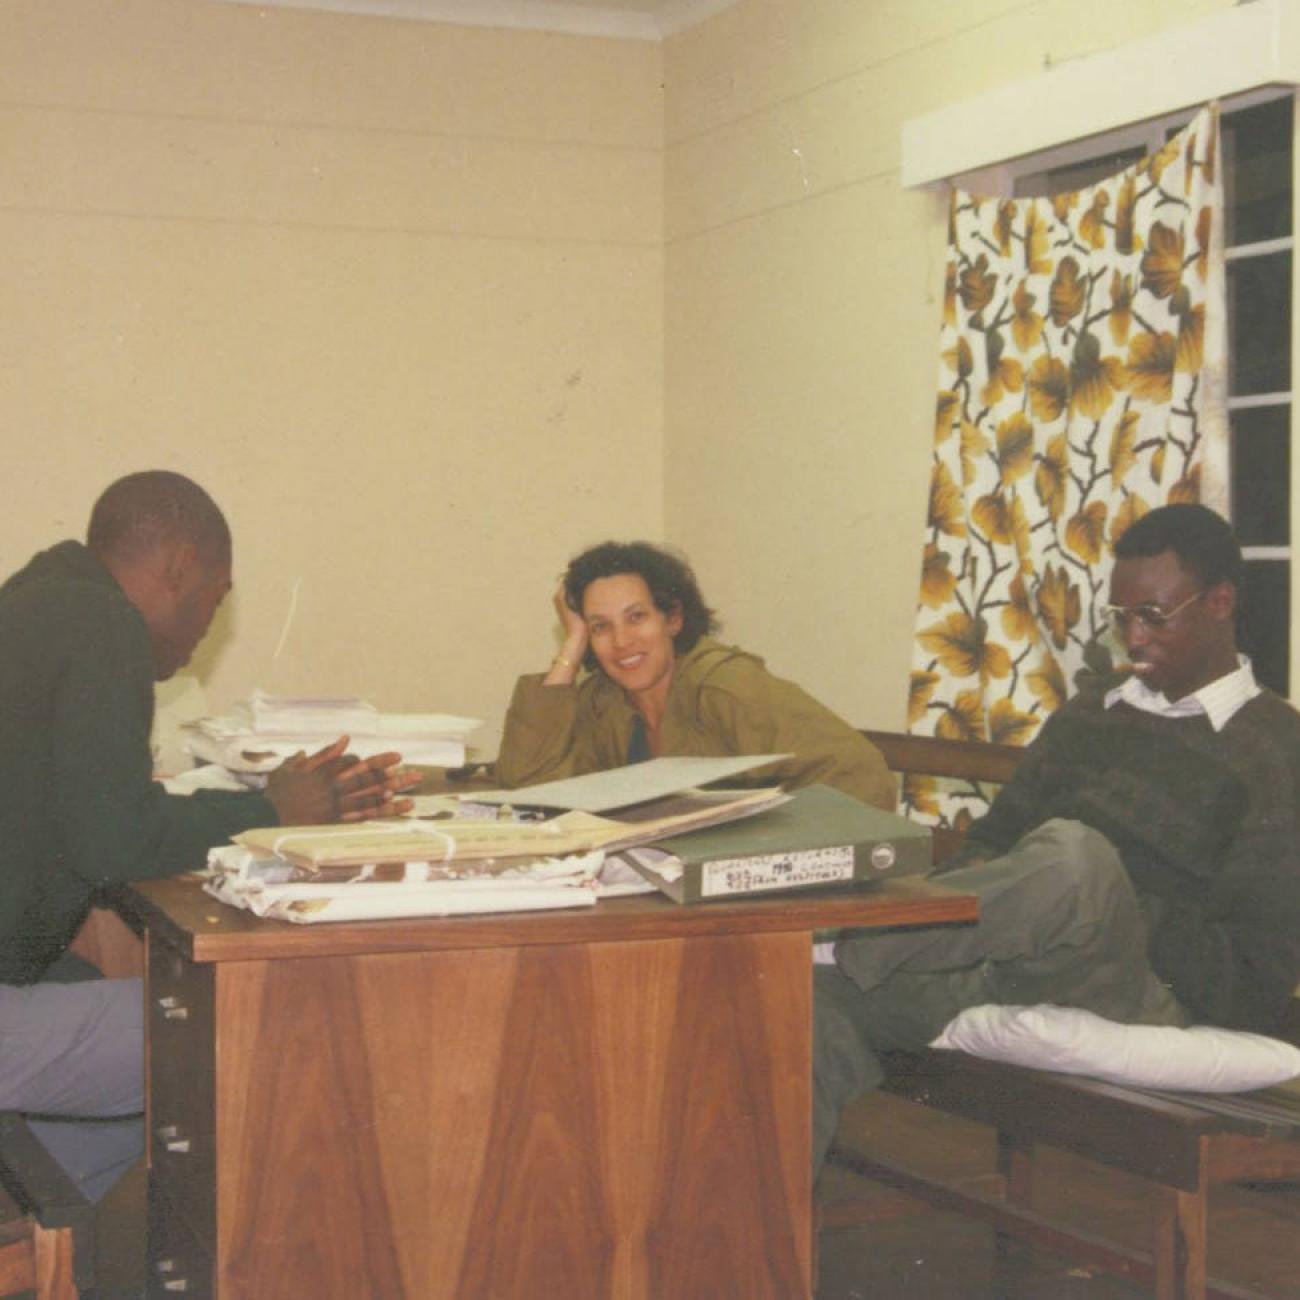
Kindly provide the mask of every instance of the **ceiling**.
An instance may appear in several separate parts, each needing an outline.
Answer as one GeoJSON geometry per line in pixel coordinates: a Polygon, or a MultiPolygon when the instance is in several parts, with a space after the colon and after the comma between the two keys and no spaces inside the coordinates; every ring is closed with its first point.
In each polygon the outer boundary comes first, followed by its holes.
{"type": "Polygon", "coordinates": [[[737,0],[227,0],[256,6],[326,10],[378,17],[390,17],[465,25],[519,28],[628,39],[659,40],[732,5],[737,0]]]}

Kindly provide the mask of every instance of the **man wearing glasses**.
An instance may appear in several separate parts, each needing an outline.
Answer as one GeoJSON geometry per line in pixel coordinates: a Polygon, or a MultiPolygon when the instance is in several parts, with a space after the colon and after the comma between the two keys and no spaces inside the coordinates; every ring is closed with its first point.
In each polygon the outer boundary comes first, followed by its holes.
{"type": "Polygon", "coordinates": [[[981,922],[968,930],[923,929],[839,941],[834,964],[817,966],[815,979],[814,1162],[820,1166],[843,1103],[881,1083],[877,1051],[922,1048],[967,1006],[1052,1003],[1083,1008],[1125,1023],[1184,1025],[1197,1022],[1267,1033],[1275,1030],[1300,975],[1300,715],[1282,698],[1258,685],[1235,637],[1242,556],[1230,528],[1217,514],[1197,504],[1152,509],[1116,542],[1108,612],[1133,671],[1082,690],[1048,720],[986,815],[973,824],[961,853],[940,869],[945,884],[980,896],[981,922]]]}

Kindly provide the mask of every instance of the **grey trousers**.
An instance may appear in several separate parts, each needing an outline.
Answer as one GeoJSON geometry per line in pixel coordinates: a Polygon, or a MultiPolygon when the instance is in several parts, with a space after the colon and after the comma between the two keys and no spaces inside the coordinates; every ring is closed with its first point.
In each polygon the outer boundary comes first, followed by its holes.
{"type": "Polygon", "coordinates": [[[979,897],[980,922],[970,927],[922,927],[845,938],[835,946],[836,965],[814,968],[813,1151],[814,1177],[820,1170],[844,1104],[882,1083],[879,1051],[918,1050],[928,1045],[962,1009],[980,1004],[1021,1005],[1048,1003],[1083,1008],[1120,1022],[1185,1025],[1189,1016],[1148,965],[1145,926],[1140,905],[1116,850],[1102,834],[1074,821],[1052,820],[1028,834],[1006,855],[944,874],[941,884],[979,897]]]}
{"type": "Polygon", "coordinates": [[[141,981],[91,978],[72,982],[46,981],[23,987],[0,985],[0,1109],[21,1111],[41,1116],[30,1123],[35,1133],[90,1200],[98,1200],[143,1151],[143,1014],[141,981]]]}

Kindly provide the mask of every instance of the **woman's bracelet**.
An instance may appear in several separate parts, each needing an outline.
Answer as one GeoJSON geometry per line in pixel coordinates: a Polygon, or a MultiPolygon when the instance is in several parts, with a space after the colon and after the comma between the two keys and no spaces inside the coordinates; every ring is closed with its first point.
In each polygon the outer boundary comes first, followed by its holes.
{"type": "Polygon", "coordinates": [[[576,667],[575,662],[560,654],[556,654],[552,660],[552,666],[558,665],[567,668],[572,668],[576,667]]]}

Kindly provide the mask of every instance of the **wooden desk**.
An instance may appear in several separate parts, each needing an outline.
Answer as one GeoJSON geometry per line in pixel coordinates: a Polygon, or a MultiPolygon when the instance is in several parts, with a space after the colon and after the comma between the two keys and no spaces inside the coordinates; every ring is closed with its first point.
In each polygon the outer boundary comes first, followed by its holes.
{"type": "Polygon", "coordinates": [[[878,888],[683,908],[651,895],[607,901],[593,910],[301,927],[262,920],[217,904],[186,880],[141,883],[131,898],[148,930],[150,1193],[150,1295],[220,1296],[222,1300],[438,1300],[443,1297],[590,1300],[792,1300],[810,1295],[810,933],[814,928],[972,921],[975,900],[916,881],[883,882],[878,888]]]}

